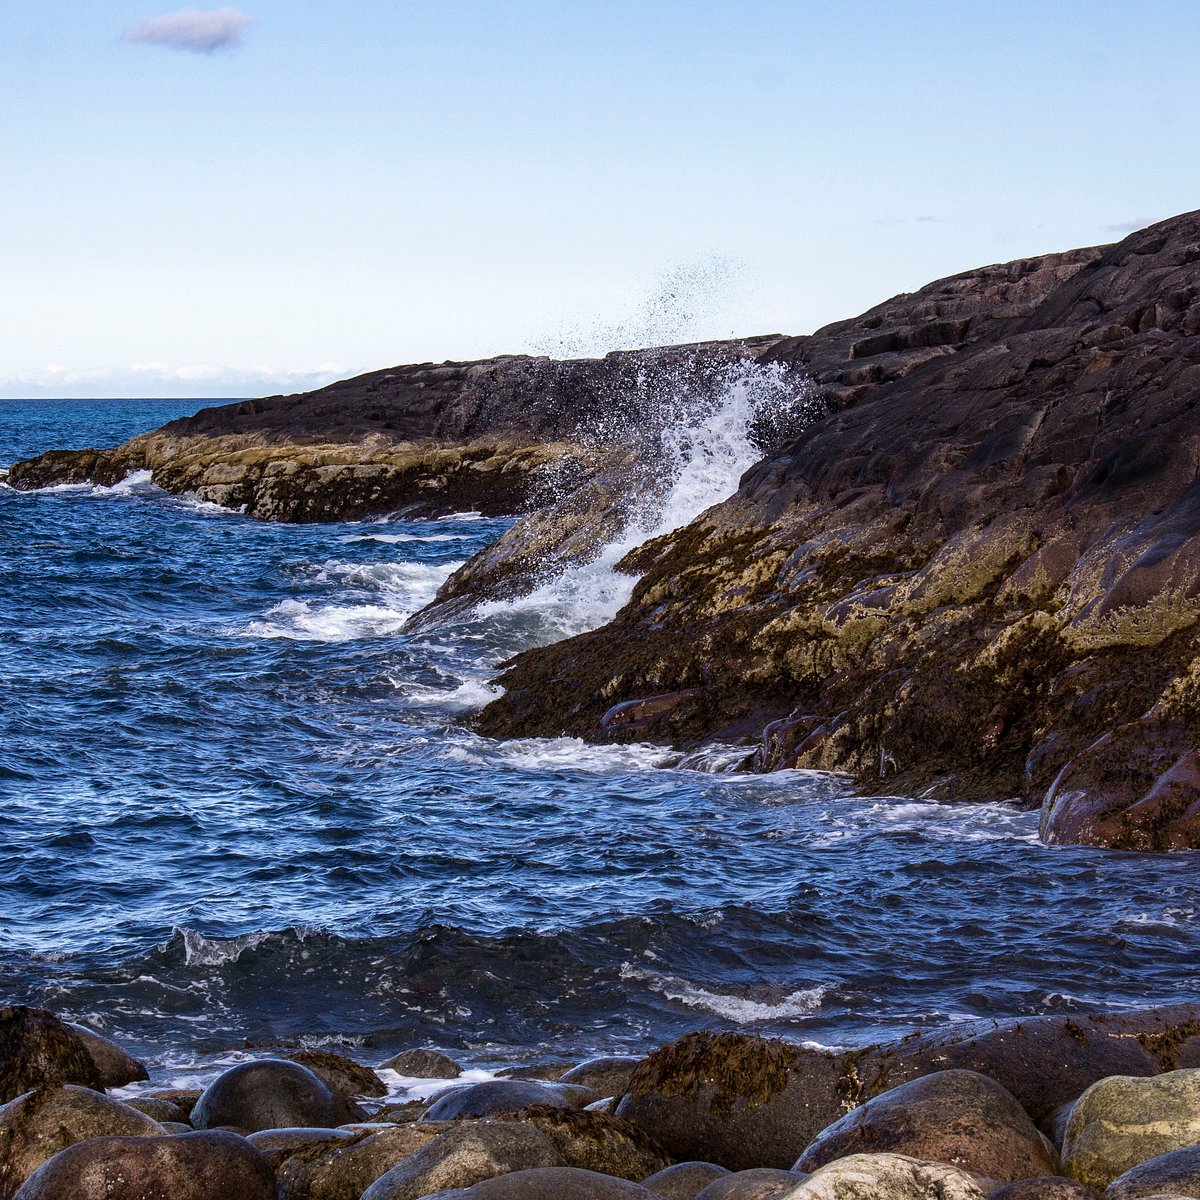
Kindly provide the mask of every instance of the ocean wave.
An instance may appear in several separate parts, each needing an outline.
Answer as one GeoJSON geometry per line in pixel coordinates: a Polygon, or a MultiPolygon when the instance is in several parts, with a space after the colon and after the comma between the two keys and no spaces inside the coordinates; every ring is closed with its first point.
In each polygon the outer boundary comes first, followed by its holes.
{"type": "Polygon", "coordinates": [[[668,999],[740,1024],[753,1024],[770,1021],[788,1021],[810,1016],[819,1010],[828,988],[820,986],[767,995],[761,998],[713,990],[674,976],[664,975],[626,964],[621,967],[621,978],[639,981],[668,999]]]}
{"type": "Polygon", "coordinates": [[[590,743],[571,737],[498,741],[477,737],[464,736],[445,745],[439,753],[447,760],[472,765],[537,771],[544,770],[561,770],[587,772],[638,771],[673,766],[678,756],[672,750],[646,744],[607,745],[590,743]]]}

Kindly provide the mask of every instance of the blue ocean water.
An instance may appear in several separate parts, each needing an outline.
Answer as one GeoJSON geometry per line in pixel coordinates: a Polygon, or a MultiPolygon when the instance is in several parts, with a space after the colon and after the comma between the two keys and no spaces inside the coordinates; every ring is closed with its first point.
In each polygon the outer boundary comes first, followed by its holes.
{"type": "MultiPolygon", "coordinates": [[[[369,1059],[411,1045],[435,1045],[476,1063],[607,1050],[643,1050],[693,1027],[736,1027],[842,1046],[965,1018],[1132,1006],[1200,997],[1197,859],[1039,846],[1034,815],[1004,805],[952,806],[906,797],[854,798],[839,777],[796,772],[754,778],[653,747],[601,748],[566,739],[499,743],[476,737],[466,724],[501,659],[596,620],[571,589],[413,634],[403,626],[453,568],[500,533],[507,523],[466,514],[441,520],[278,527],[161,492],[137,475],[114,488],[0,489],[0,964],[6,1000],[39,1004],[105,1029],[164,1069],[215,1062],[247,1041],[341,1045],[369,1059]]],[[[202,406],[202,402],[0,402],[0,465],[53,446],[110,445],[202,406]]]]}

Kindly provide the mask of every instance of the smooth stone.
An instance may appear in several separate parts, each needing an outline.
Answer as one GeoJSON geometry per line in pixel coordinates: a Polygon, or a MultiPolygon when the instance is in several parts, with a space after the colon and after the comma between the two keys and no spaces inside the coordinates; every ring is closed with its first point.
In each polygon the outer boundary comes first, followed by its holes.
{"type": "Polygon", "coordinates": [[[318,1145],[290,1155],[276,1171],[281,1200],[358,1200],[365,1190],[388,1171],[437,1138],[445,1127],[409,1123],[404,1125],[379,1127],[365,1132],[362,1128],[344,1131],[348,1139],[345,1143],[318,1145]]]}
{"type": "Polygon", "coordinates": [[[891,1152],[919,1160],[947,1163],[998,1184],[1058,1173],[1058,1158],[1016,1099],[997,1082],[974,1071],[948,1070],[923,1076],[874,1097],[820,1133],[796,1162],[793,1169],[812,1172],[830,1162],[853,1154],[891,1152]]]}
{"type": "Polygon", "coordinates": [[[371,1116],[370,1120],[375,1123],[404,1123],[416,1121],[424,1115],[428,1107],[428,1101],[419,1100],[404,1101],[384,1106],[371,1116]]]}
{"type": "Polygon", "coordinates": [[[464,1189],[441,1194],[445,1200],[515,1200],[657,1200],[657,1195],[638,1183],[568,1166],[524,1170],[497,1176],[464,1189]]]}
{"type": "Polygon", "coordinates": [[[41,1165],[71,1145],[95,1137],[118,1135],[161,1137],[165,1132],[156,1121],[127,1105],[96,1091],[75,1085],[30,1091],[0,1107],[0,1200],[8,1200],[41,1165]]]}
{"type": "Polygon", "coordinates": [[[373,1070],[345,1056],[325,1050],[313,1050],[302,1049],[281,1051],[276,1056],[283,1060],[294,1062],[306,1067],[323,1080],[334,1091],[350,1098],[364,1097],[379,1098],[387,1095],[387,1087],[373,1070]]]}
{"type": "Polygon", "coordinates": [[[1060,1105],[1044,1116],[1038,1124],[1039,1129],[1050,1139],[1061,1153],[1062,1148],[1065,1137],[1066,1127],[1075,1104],[1073,1100],[1060,1105]]]}
{"type": "Polygon", "coordinates": [[[572,1069],[576,1064],[572,1062],[541,1062],[543,1063],[522,1064],[500,1069],[496,1073],[499,1078],[521,1080],[534,1080],[546,1082],[556,1082],[568,1071],[572,1069]]]}
{"type": "Polygon", "coordinates": [[[267,1160],[243,1138],[224,1132],[194,1132],[168,1137],[99,1137],[72,1145],[39,1168],[21,1188],[13,1200],[227,1200],[277,1200],[274,1175],[267,1160]]]}
{"type": "Polygon", "coordinates": [[[92,1057],[80,1036],[49,1011],[14,1004],[0,1010],[0,1103],[6,1103],[32,1088],[73,1084],[96,1089],[102,1088],[100,1074],[92,1057]]]}
{"type": "Polygon", "coordinates": [[[147,1069],[143,1063],[134,1058],[114,1042],[93,1030],[74,1022],[64,1022],[68,1028],[76,1034],[84,1044],[96,1067],[102,1086],[106,1088],[124,1087],[128,1084],[147,1080],[149,1076],[147,1069]]]}
{"type": "Polygon", "coordinates": [[[1191,1068],[1147,1078],[1115,1076],[1101,1080],[1086,1090],[1077,1102],[1066,1125],[1063,1149],[1064,1173],[1100,1191],[1137,1164],[1200,1142],[1200,1069],[1191,1068]]]}
{"type": "Polygon", "coordinates": [[[668,1167],[643,1180],[641,1185],[667,1200],[692,1200],[711,1183],[730,1174],[728,1170],[715,1164],[701,1161],[689,1161],[668,1167]]]}
{"type": "Polygon", "coordinates": [[[248,1132],[287,1127],[335,1127],[343,1123],[362,1119],[365,1114],[354,1102],[335,1092],[308,1068],[286,1060],[266,1059],[237,1065],[224,1072],[206,1088],[191,1113],[192,1124],[198,1129],[226,1127],[248,1132]]]}
{"type": "Polygon", "coordinates": [[[412,1049],[401,1052],[382,1064],[382,1069],[390,1069],[401,1075],[412,1078],[441,1078],[450,1079],[457,1078],[463,1073],[460,1065],[448,1056],[440,1052],[428,1049],[412,1049]]]}
{"type": "Polygon", "coordinates": [[[753,1168],[730,1174],[711,1183],[698,1193],[696,1200],[774,1200],[807,1178],[805,1173],[769,1168],[753,1168]]]}
{"type": "Polygon", "coordinates": [[[472,1117],[487,1117],[520,1112],[535,1105],[575,1110],[599,1098],[591,1089],[532,1081],[496,1079],[449,1089],[434,1099],[423,1120],[451,1120],[472,1117]]]}
{"type": "Polygon", "coordinates": [[[610,1115],[552,1108],[543,1106],[522,1111],[515,1119],[518,1123],[535,1127],[547,1137],[568,1166],[638,1182],[670,1165],[670,1158],[656,1142],[638,1126],[610,1115]]]}
{"type": "Polygon", "coordinates": [[[277,1173],[284,1162],[295,1155],[316,1147],[326,1150],[333,1144],[350,1144],[356,1141],[356,1134],[341,1129],[313,1127],[291,1127],[259,1131],[248,1135],[246,1140],[263,1154],[277,1173]]]}
{"type": "Polygon", "coordinates": [[[169,1121],[190,1126],[190,1110],[172,1101],[153,1097],[140,1096],[123,1101],[130,1107],[161,1123],[169,1121]]]}
{"type": "Polygon", "coordinates": [[[972,1175],[950,1164],[924,1161],[893,1153],[854,1154],[823,1166],[804,1181],[780,1194],[779,1200],[986,1200],[986,1195],[972,1175]]]}
{"type": "Polygon", "coordinates": [[[1104,1200],[1147,1200],[1151,1197],[1163,1194],[1177,1194],[1189,1197],[1200,1197],[1200,1145],[1193,1145],[1153,1157],[1134,1166],[1115,1179],[1104,1193],[1104,1200]]]}
{"type": "Polygon", "coordinates": [[[566,1084],[576,1084],[591,1088],[602,1097],[617,1097],[624,1093],[634,1070],[641,1060],[631,1056],[603,1056],[587,1060],[563,1074],[558,1082],[566,1084]]]}
{"type": "Polygon", "coordinates": [[[1098,1194],[1078,1181],[1059,1176],[1026,1179],[1010,1183],[991,1193],[989,1200],[1099,1200],[1098,1194]]]}
{"type": "Polygon", "coordinates": [[[532,1127],[513,1122],[482,1121],[466,1123],[448,1130],[389,1170],[368,1187],[360,1200],[418,1200],[438,1191],[465,1188],[495,1176],[542,1167],[565,1166],[564,1160],[542,1132],[532,1127]]]}
{"type": "Polygon", "coordinates": [[[194,1132],[194,1127],[187,1123],[172,1121],[163,1121],[159,1123],[164,1131],[169,1135],[173,1135],[194,1132]]]}
{"type": "Polygon", "coordinates": [[[191,1112],[202,1094],[203,1089],[197,1088],[161,1088],[142,1092],[138,1094],[138,1099],[158,1099],[167,1100],[176,1104],[188,1114],[189,1120],[191,1112]]]}

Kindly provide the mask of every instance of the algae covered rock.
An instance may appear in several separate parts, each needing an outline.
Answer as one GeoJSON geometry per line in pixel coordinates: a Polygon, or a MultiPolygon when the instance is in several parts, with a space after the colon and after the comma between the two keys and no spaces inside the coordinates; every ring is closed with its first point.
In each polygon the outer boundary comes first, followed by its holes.
{"type": "Polygon", "coordinates": [[[640,1059],[629,1056],[605,1056],[586,1060],[560,1076],[559,1082],[584,1086],[590,1088],[602,1097],[612,1097],[622,1095],[640,1059]]]}
{"type": "Polygon", "coordinates": [[[524,1170],[495,1177],[461,1190],[440,1193],[426,1200],[490,1200],[658,1200],[654,1193],[636,1183],[577,1168],[562,1167],[524,1170]]]}
{"type": "Polygon", "coordinates": [[[75,1084],[91,1088],[102,1088],[101,1073],[82,1038],[51,1012],[22,1005],[0,1008],[0,1104],[9,1101],[32,1088],[65,1084],[75,1084]]]}
{"type": "Polygon", "coordinates": [[[90,1138],[117,1135],[149,1137],[163,1136],[164,1131],[156,1121],[127,1105],[96,1091],[73,1085],[31,1091],[0,1107],[0,1200],[9,1200],[23,1183],[45,1162],[69,1146],[90,1138]]]}
{"type": "Polygon", "coordinates": [[[709,1184],[697,1194],[696,1200],[773,1200],[785,1194],[808,1177],[802,1172],[781,1170],[773,1168],[755,1168],[732,1173],[709,1184]]]}
{"type": "MultiPolygon", "coordinates": [[[[429,1124],[409,1123],[401,1126],[383,1127],[369,1132],[363,1127],[352,1133],[345,1131],[346,1137],[312,1142],[287,1154],[276,1170],[281,1200],[357,1200],[370,1185],[398,1164],[437,1138],[446,1127],[429,1124]]],[[[265,1135],[251,1135],[255,1141],[265,1135]]]]}
{"type": "Polygon", "coordinates": [[[990,1200],[1098,1200],[1098,1193],[1075,1180],[1060,1176],[1027,1179],[1013,1182],[991,1193],[990,1200]]]}
{"type": "Polygon", "coordinates": [[[1018,1102],[997,1082],[974,1071],[950,1070],[931,1073],[872,1098],[820,1133],[795,1164],[795,1169],[811,1172],[836,1159],[859,1153],[893,1152],[917,1159],[947,1163],[1000,1184],[1057,1173],[1057,1158],[1018,1102]]]}
{"type": "Polygon", "coordinates": [[[306,1067],[323,1080],[332,1090],[350,1098],[359,1097],[377,1098],[387,1095],[387,1089],[383,1082],[373,1070],[345,1056],[326,1050],[281,1050],[277,1057],[306,1067]]]}
{"type": "Polygon", "coordinates": [[[669,1156],[644,1130],[634,1123],[603,1113],[567,1110],[543,1106],[525,1110],[515,1116],[516,1120],[536,1128],[546,1136],[569,1166],[635,1181],[642,1180],[666,1167],[670,1161],[669,1156]]]}
{"type": "Polygon", "coordinates": [[[878,1154],[856,1154],[835,1161],[821,1168],[807,1179],[781,1194],[779,1200],[985,1200],[985,1194],[971,1175],[952,1165],[918,1160],[904,1155],[882,1153],[878,1154]]]}
{"type": "Polygon", "coordinates": [[[448,1056],[437,1051],[426,1049],[409,1049],[398,1054],[382,1064],[382,1068],[393,1070],[402,1075],[415,1078],[435,1078],[454,1079],[463,1074],[460,1065],[448,1056]]]}
{"type": "Polygon", "coordinates": [[[1133,1167],[1164,1154],[1200,1144],[1200,1069],[1183,1069],[1150,1078],[1111,1077],[1100,1080],[1081,1095],[1067,1123],[1063,1147],[1064,1172],[1099,1191],[1133,1167]]]}
{"type": "Polygon", "coordinates": [[[275,1059],[265,1059],[237,1065],[225,1071],[205,1089],[191,1113],[192,1124],[198,1129],[230,1127],[250,1132],[293,1126],[333,1127],[361,1119],[365,1114],[350,1100],[334,1091],[309,1069],[297,1063],[275,1059]]]}
{"type": "Polygon", "coordinates": [[[165,1137],[100,1137],[74,1144],[41,1166],[18,1191],[16,1200],[195,1200],[276,1200],[275,1180],[268,1161],[244,1139],[226,1132],[208,1131],[165,1137]]]}
{"type": "Polygon", "coordinates": [[[495,1176],[542,1167],[565,1166],[564,1160],[544,1134],[535,1128],[513,1122],[478,1121],[465,1123],[447,1130],[389,1170],[363,1192],[361,1200],[418,1200],[439,1191],[466,1187],[495,1176]]]}

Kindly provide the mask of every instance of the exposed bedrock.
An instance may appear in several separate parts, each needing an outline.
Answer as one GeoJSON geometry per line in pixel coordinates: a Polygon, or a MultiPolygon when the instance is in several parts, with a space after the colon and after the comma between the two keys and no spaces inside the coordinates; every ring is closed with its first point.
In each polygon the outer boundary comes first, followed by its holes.
{"type": "Polygon", "coordinates": [[[19,490],[89,481],[110,487],[133,471],[150,470],[155,484],[267,520],[301,522],[354,519],[401,511],[418,517],[464,511],[507,516],[577,493],[593,478],[606,479],[587,511],[622,503],[630,481],[628,468],[663,409],[663,396],[702,394],[720,383],[722,370],[750,359],[780,339],[769,337],[685,347],[612,353],[602,359],[562,361],[513,355],[479,362],[395,367],[337,383],[312,393],[252,400],[206,409],[111,449],[56,450],[13,464],[7,482],[19,490]]]}
{"type": "Polygon", "coordinates": [[[630,602],[607,627],[517,657],[500,680],[507,692],[480,714],[479,729],[498,737],[570,734],[587,738],[758,741],[751,762],[761,770],[798,766],[848,771],[863,788],[955,798],[1019,798],[1044,807],[1045,840],[1141,849],[1200,845],[1200,532],[1200,213],[1190,213],[1136,233],[1119,244],[989,267],[937,282],[807,337],[780,341],[761,356],[808,373],[834,409],[746,473],[736,493],[686,527],[630,553],[622,566],[641,577],[630,602]],[[642,710],[616,707],[651,697],[642,710]]]}

